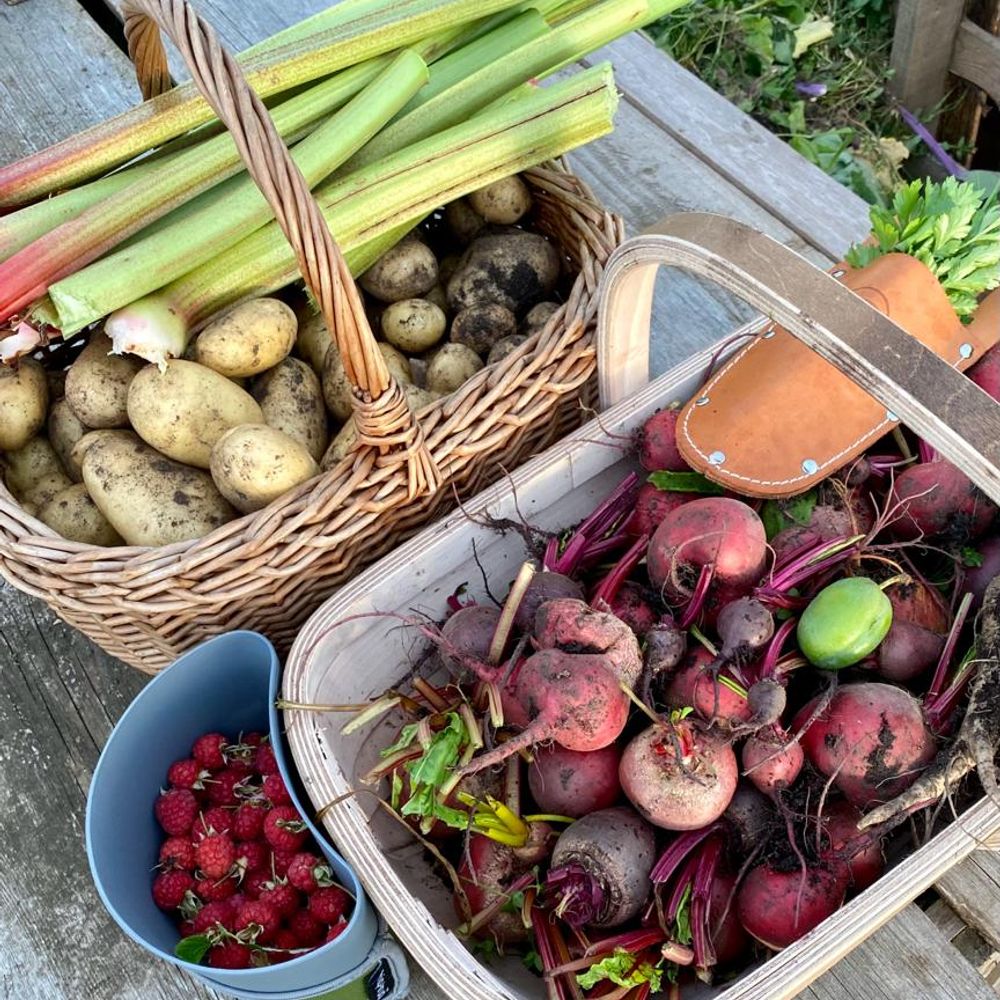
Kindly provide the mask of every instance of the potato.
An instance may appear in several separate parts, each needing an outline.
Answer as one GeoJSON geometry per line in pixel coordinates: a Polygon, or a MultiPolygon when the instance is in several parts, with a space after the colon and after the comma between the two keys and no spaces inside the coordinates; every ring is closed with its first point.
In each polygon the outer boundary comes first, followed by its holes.
{"type": "Polygon", "coordinates": [[[121,429],[117,430],[111,429],[90,431],[83,435],[73,446],[70,453],[69,462],[72,467],[80,469],[81,480],[82,482],[82,463],[87,450],[97,441],[107,438],[119,438],[125,441],[139,441],[140,439],[133,431],[121,429]]]}
{"type": "Polygon", "coordinates": [[[366,292],[383,302],[389,303],[419,296],[428,291],[438,282],[438,264],[433,252],[417,239],[408,238],[389,250],[359,278],[359,283],[366,292]]]}
{"type": "Polygon", "coordinates": [[[424,295],[423,299],[439,307],[444,313],[448,310],[446,293],[441,284],[437,284],[424,295]]]}
{"type": "Polygon", "coordinates": [[[236,512],[220,493],[208,473],[171,460],[131,434],[103,435],[90,443],[83,460],[83,475],[87,490],[97,506],[128,545],[158,546],[200,538],[235,517],[236,512]]]}
{"type": "Polygon", "coordinates": [[[246,424],[231,429],[219,438],[212,450],[211,463],[211,476],[222,495],[244,514],[263,508],[289,490],[315,476],[319,470],[317,463],[303,445],[282,432],[264,424],[246,424]]]}
{"type": "Polygon", "coordinates": [[[49,413],[47,430],[49,439],[65,470],[73,482],[78,483],[82,481],[82,472],[78,463],[74,462],[72,456],[73,447],[90,429],[81,422],[64,398],[54,403],[49,413]]]}
{"type": "Polygon", "coordinates": [[[323,364],[327,351],[332,341],[330,334],[322,314],[312,310],[307,314],[300,317],[296,342],[296,351],[299,357],[306,361],[318,376],[322,376],[323,364]]]}
{"type": "Polygon", "coordinates": [[[123,539],[103,515],[88,493],[83,482],[74,484],[56,495],[39,510],[38,518],[63,537],[70,540],[97,546],[113,546],[123,544],[123,539]]]}
{"type": "Polygon", "coordinates": [[[111,354],[112,342],[104,333],[96,333],[67,371],[65,387],[66,399],[77,418],[87,427],[97,429],[128,427],[127,398],[130,384],[145,363],[134,357],[111,354]]]}
{"type": "Polygon", "coordinates": [[[205,469],[209,467],[211,450],[217,440],[230,428],[247,423],[264,423],[261,408],[251,395],[214,370],[194,362],[174,359],[167,362],[163,373],[154,365],[146,366],[133,381],[128,394],[128,415],[134,429],[146,443],[176,461],[205,469]]]}
{"type": "Polygon", "coordinates": [[[399,301],[388,306],[381,317],[381,329],[387,341],[394,346],[407,353],[416,353],[429,349],[443,337],[448,322],[443,309],[425,299],[415,298],[399,301]]]}
{"type": "Polygon", "coordinates": [[[538,303],[529,310],[522,321],[521,332],[528,336],[532,335],[543,328],[551,317],[560,307],[558,303],[546,301],[538,303]]]}
{"type": "MultiPolygon", "coordinates": [[[[353,450],[357,441],[357,434],[353,415],[340,429],[331,442],[320,463],[321,470],[326,471],[337,464],[353,450]]],[[[431,392],[412,384],[403,384],[402,388],[415,414],[438,398],[440,394],[431,392]]]]}
{"type": "Polygon", "coordinates": [[[250,377],[261,373],[273,367],[288,356],[296,342],[297,320],[294,311],[282,301],[272,298],[258,298],[238,305],[206,326],[194,341],[193,360],[229,377],[250,377]]]}
{"type": "Polygon", "coordinates": [[[487,355],[494,344],[499,340],[514,334],[517,328],[517,319],[510,310],[496,303],[486,303],[469,307],[456,314],[453,320],[449,338],[452,343],[463,344],[482,356],[487,355]]]}
{"type": "Polygon", "coordinates": [[[528,187],[518,175],[512,175],[470,193],[468,197],[469,207],[488,223],[504,225],[510,225],[521,219],[531,209],[532,201],[528,187]]]}
{"type": "MultiPolygon", "coordinates": [[[[439,264],[439,287],[442,287],[444,291],[445,301],[441,308],[447,310],[447,295],[446,290],[448,281],[457,269],[461,260],[461,255],[455,254],[449,254],[441,257],[439,264]]],[[[429,298],[431,293],[427,293],[429,298]]]]}
{"type": "Polygon", "coordinates": [[[560,257],[554,246],[540,234],[513,231],[503,234],[478,237],[470,246],[447,284],[448,305],[456,312],[474,305],[495,302],[518,314],[537,301],[547,298],[553,290],[560,274],[560,257]]]}
{"type": "Polygon", "coordinates": [[[477,211],[472,208],[468,200],[464,198],[460,198],[446,205],[444,211],[444,219],[449,231],[457,243],[464,246],[471,242],[485,226],[485,220],[477,211]]]}
{"type": "MultiPolygon", "coordinates": [[[[352,390],[345,371],[339,351],[335,344],[331,344],[327,352],[322,377],[323,393],[327,406],[336,418],[342,421],[348,419],[352,413],[352,390]]],[[[384,358],[389,371],[399,383],[406,384],[412,382],[412,376],[407,358],[393,346],[379,341],[378,346],[384,358]]]]}
{"type": "Polygon", "coordinates": [[[302,444],[316,462],[320,459],[328,444],[327,414],[319,377],[307,363],[295,358],[287,358],[278,365],[255,380],[252,389],[252,394],[259,404],[266,424],[282,432],[302,444]]]}
{"type": "Polygon", "coordinates": [[[65,396],[65,392],[66,370],[46,370],[46,377],[49,395],[49,400],[58,400],[65,396]]]}
{"type": "Polygon", "coordinates": [[[471,376],[484,367],[484,362],[472,349],[463,344],[447,343],[439,350],[429,362],[426,377],[428,391],[442,395],[446,395],[454,391],[466,382],[471,376]]]}
{"type": "Polygon", "coordinates": [[[40,507],[72,484],[65,471],[54,448],[44,436],[35,436],[21,448],[4,453],[0,462],[3,468],[5,483],[12,494],[21,502],[40,507]]]}
{"type": "Polygon", "coordinates": [[[491,347],[487,360],[487,364],[491,365],[505,358],[528,339],[526,336],[521,334],[516,334],[502,338],[491,347]]]}
{"type": "Polygon", "coordinates": [[[45,423],[49,397],[47,380],[45,371],[39,363],[31,359],[22,359],[16,368],[0,365],[0,451],[13,451],[21,448],[33,438],[45,423]]]}

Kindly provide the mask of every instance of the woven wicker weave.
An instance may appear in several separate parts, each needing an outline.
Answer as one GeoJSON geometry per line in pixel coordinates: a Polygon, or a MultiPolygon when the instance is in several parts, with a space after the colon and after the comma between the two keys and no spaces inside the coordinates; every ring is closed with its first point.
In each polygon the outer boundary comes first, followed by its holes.
{"type": "Polygon", "coordinates": [[[284,651],[302,622],[333,590],[464,496],[474,493],[578,425],[593,395],[595,364],[593,338],[597,288],[604,261],[623,239],[622,222],[601,208],[585,185],[559,164],[550,163],[524,174],[535,198],[535,224],[557,244],[578,275],[564,305],[538,333],[500,363],[477,374],[457,392],[414,415],[386,369],[349,272],[314,201],[263,107],[213,33],[182,0],[130,0],[124,5],[126,33],[144,96],[160,94],[170,82],[158,29],[163,28],[181,51],[201,92],[232,133],[250,173],[270,203],[334,335],[354,390],[354,414],[362,447],[324,475],[292,491],[258,513],[242,517],[197,540],[156,548],[100,548],[67,541],[24,511],[0,484],[0,574],[16,587],[46,601],[54,611],[109,652],[145,671],[156,672],[193,644],[232,628],[253,628],[266,634],[284,651]]]}

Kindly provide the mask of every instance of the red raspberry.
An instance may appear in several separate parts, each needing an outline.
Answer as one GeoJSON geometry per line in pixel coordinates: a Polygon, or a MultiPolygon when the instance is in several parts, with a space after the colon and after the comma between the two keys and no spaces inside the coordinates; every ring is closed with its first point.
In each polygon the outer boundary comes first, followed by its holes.
{"type": "Polygon", "coordinates": [[[197,840],[210,835],[221,834],[231,834],[233,823],[233,812],[220,806],[216,806],[204,811],[194,825],[194,833],[197,840]]]}
{"type": "Polygon", "coordinates": [[[257,900],[266,887],[270,885],[271,879],[271,873],[265,870],[262,870],[252,873],[244,879],[242,886],[245,893],[250,900],[257,900]]]}
{"type": "Polygon", "coordinates": [[[264,777],[263,786],[263,792],[265,797],[274,805],[292,805],[292,800],[289,794],[286,786],[280,774],[270,774],[264,777]]]}
{"type": "Polygon", "coordinates": [[[209,902],[228,899],[235,894],[237,887],[236,880],[228,878],[224,878],[217,881],[206,879],[197,879],[195,883],[195,891],[202,900],[209,902]]]}
{"type": "Polygon", "coordinates": [[[169,911],[177,908],[184,902],[185,894],[195,886],[195,881],[189,872],[177,870],[159,873],[155,878],[152,887],[152,896],[156,905],[162,910],[169,911]]]}
{"type": "Polygon", "coordinates": [[[252,731],[246,734],[241,734],[240,741],[241,743],[255,748],[260,746],[268,738],[263,734],[256,731],[252,731]]]}
{"type": "Polygon", "coordinates": [[[239,909],[247,899],[247,898],[243,892],[237,892],[228,899],[227,901],[233,909],[234,916],[239,909]]]}
{"type": "Polygon", "coordinates": [[[345,920],[344,920],[330,927],[325,938],[325,943],[328,943],[340,936],[347,927],[349,923],[345,920]]]}
{"type": "Polygon", "coordinates": [[[208,788],[208,799],[214,806],[235,806],[239,804],[242,797],[252,793],[247,783],[249,775],[230,768],[226,769],[215,774],[208,788]]]}
{"type": "Polygon", "coordinates": [[[195,933],[193,920],[184,920],[178,925],[181,938],[193,935],[195,933]]]}
{"type": "Polygon", "coordinates": [[[198,738],[192,748],[192,756],[198,763],[212,771],[222,770],[226,765],[226,759],[224,755],[224,749],[229,741],[220,733],[209,733],[198,738]]]}
{"type": "Polygon", "coordinates": [[[233,842],[227,834],[214,834],[207,836],[198,843],[195,850],[198,867],[204,876],[209,879],[215,880],[223,878],[232,871],[236,854],[233,842]]]}
{"type": "Polygon", "coordinates": [[[159,796],[154,806],[154,813],[163,830],[170,836],[186,836],[191,830],[198,812],[198,804],[193,792],[186,789],[170,789],[159,796]]]}
{"type": "Polygon", "coordinates": [[[187,871],[193,871],[196,865],[195,850],[194,845],[185,837],[170,837],[161,844],[159,855],[159,865],[166,869],[179,869],[187,871]]]}
{"type": "Polygon", "coordinates": [[[259,900],[271,903],[278,911],[282,917],[286,918],[290,917],[300,909],[301,898],[297,890],[286,882],[269,882],[270,887],[260,891],[259,900]]]}
{"type": "Polygon", "coordinates": [[[266,811],[262,804],[247,802],[239,806],[232,819],[231,832],[234,838],[241,841],[254,841],[261,838],[266,811]]]}
{"type": "Polygon", "coordinates": [[[279,770],[272,745],[264,744],[258,748],[255,759],[255,766],[257,771],[264,776],[273,775],[279,775],[279,770]]]}
{"type": "Polygon", "coordinates": [[[269,864],[270,856],[266,845],[261,841],[248,841],[235,844],[235,861],[241,878],[254,873],[262,871],[270,875],[269,864]]]}
{"type": "Polygon", "coordinates": [[[194,920],[194,933],[203,933],[218,924],[229,930],[234,929],[230,926],[234,921],[236,911],[230,900],[208,902],[200,911],[194,920]]]}
{"type": "Polygon", "coordinates": [[[210,772],[193,759],[175,761],[168,770],[167,778],[170,785],[175,788],[185,788],[191,790],[201,790],[205,788],[205,779],[210,777],[210,772]]]}
{"type": "Polygon", "coordinates": [[[296,888],[306,893],[311,893],[324,886],[329,886],[333,884],[332,872],[328,864],[318,856],[309,852],[300,852],[294,856],[288,868],[288,881],[296,888]]]}
{"type": "Polygon", "coordinates": [[[250,948],[232,939],[226,939],[209,949],[208,956],[208,963],[211,967],[223,969],[242,969],[249,968],[251,964],[252,953],[250,948]]]}
{"type": "Polygon", "coordinates": [[[309,836],[309,832],[294,806],[280,805],[271,809],[266,816],[264,826],[264,835],[274,850],[297,852],[309,836]]]}
{"type": "Polygon", "coordinates": [[[286,928],[282,928],[276,934],[271,944],[271,949],[280,949],[269,951],[268,955],[271,963],[276,964],[290,960],[299,956],[293,952],[300,948],[299,940],[292,931],[286,928]]]}
{"type": "Polygon", "coordinates": [[[324,926],[309,910],[303,909],[292,915],[287,922],[288,929],[294,933],[299,942],[301,947],[311,947],[320,943],[323,939],[326,930],[324,926]]]}
{"type": "Polygon", "coordinates": [[[281,915],[272,904],[259,900],[252,900],[244,903],[238,912],[235,923],[236,932],[251,928],[254,924],[261,928],[254,939],[254,943],[265,944],[270,942],[281,926],[281,915]]]}
{"type": "Polygon", "coordinates": [[[318,889],[310,895],[308,904],[309,910],[318,920],[325,924],[333,925],[339,922],[347,909],[351,899],[340,886],[331,886],[318,889]]]}
{"type": "Polygon", "coordinates": [[[272,851],[270,867],[276,876],[283,877],[287,875],[290,864],[294,857],[297,851],[276,850],[276,849],[272,851]]]}

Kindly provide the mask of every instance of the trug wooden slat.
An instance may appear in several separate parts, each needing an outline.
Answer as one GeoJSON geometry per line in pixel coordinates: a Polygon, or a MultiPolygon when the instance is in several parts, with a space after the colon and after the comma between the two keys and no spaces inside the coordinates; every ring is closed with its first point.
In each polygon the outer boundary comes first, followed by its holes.
{"type": "Polygon", "coordinates": [[[981,88],[996,101],[1000,102],[1000,39],[968,20],[964,20],[958,29],[951,71],[957,75],[981,88]]]}
{"type": "Polygon", "coordinates": [[[985,851],[977,851],[938,880],[935,887],[959,917],[979,931],[996,949],[1000,950],[1000,857],[993,853],[985,851]]]}

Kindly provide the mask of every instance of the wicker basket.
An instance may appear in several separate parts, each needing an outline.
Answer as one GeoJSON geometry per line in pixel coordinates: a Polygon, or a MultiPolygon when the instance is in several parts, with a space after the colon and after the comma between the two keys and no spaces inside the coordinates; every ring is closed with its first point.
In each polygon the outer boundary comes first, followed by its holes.
{"type": "Polygon", "coordinates": [[[565,303],[542,330],[501,362],[477,374],[457,392],[414,415],[386,369],[353,281],[318,209],[261,104],[212,33],[185,4],[168,0],[127,0],[125,27],[145,97],[158,95],[170,81],[157,25],[162,26],[183,54],[203,95],[230,129],[252,176],[268,197],[340,349],[354,389],[354,414],[363,446],[338,465],[255,514],[237,519],[199,540],[155,548],[98,548],[68,541],[28,514],[0,484],[0,574],[17,588],[45,600],[56,613],[114,655],[147,672],[156,672],[193,644],[229,629],[250,628],[263,632],[283,651],[313,609],[339,586],[465,496],[471,495],[581,423],[585,403],[594,399],[596,290],[605,260],[623,238],[623,223],[603,209],[585,185],[560,164],[550,163],[524,174],[535,198],[535,224],[556,242],[575,278],[565,303]]]}
{"type": "MultiPolygon", "coordinates": [[[[835,281],[783,247],[728,220],[696,215],[671,219],[666,236],[644,237],[626,244],[609,263],[599,345],[602,403],[613,403],[626,391],[636,392],[512,475],[510,483],[499,483],[353,580],[318,610],[297,639],[285,668],[282,696],[298,703],[361,702],[405,681],[414,638],[392,618],[374,622],[367,612],[427,613],[433,620],[446,617],[448,596],[466,581],[474,595],[480,592],[480,578],[469,557],[474,548],[496,594],[513,579],[525,555],[521,537],[494,533],[481,517],[524,518],[543,529],[559,531],[580,520],[636,466],[617,446],[657,409],[697,392],[712,359],[728,352],[719,343],[648,385],[644,384],[653,280],[661,262],[686,267],[740,294],[858,380],[952,460],[963,465],[995,500],[1000,499],[997,445],[986,417],[998,407],[967,379],[908,338],[907,334],[835,281]],[[960,439],[953,428],[959,420],[968,438],[960,439]],[[809,315],[792,303],[810,302],[809,315]]],[[[451,897],[425,851],[373,804],[373,796],[350,794],[398,731],[398,718],[343,736],[341,716],[288,710],[284,721],[297,769],[327,831],[358,872],[368,892],[401,940],[445,994],[457,1000],[526,1000],[544,995],[541,983],[515,958],[482,964],[449,929],[456,924],[451,897]]],[[[981,799],[953,823],[802,939],[733,982],[717,987],[685,986],[685,998],[723,1000],[790,1000],[974,849],[1000,846],[1000,811],[991,799],[981,799]]]]}

